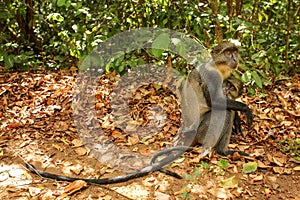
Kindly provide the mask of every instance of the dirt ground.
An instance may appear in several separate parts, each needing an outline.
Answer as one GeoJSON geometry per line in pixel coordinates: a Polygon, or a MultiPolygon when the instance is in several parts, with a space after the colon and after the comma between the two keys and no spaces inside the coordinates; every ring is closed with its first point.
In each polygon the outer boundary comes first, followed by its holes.
{"type": "MultiPolygon", "coordinates": [[[[251,96],[244,94],[241,100],[251,106],[254,116],[254,124],[249,128],[243,125],[244,131],[240,134],[233,134],[230,148],[245,151],[251,155],[244,157],[237,155],[229,157],[223,157],[213,152],[205,158],[200,158],[197,150],[187,153],[166,168],[181,175],[184,179],[178,179],[159,172],[154,172],[146,176],[118,184],[100,185],[87,184],[81,181],[71,183],[43,178],[28,171],[23,165],[28,162],[45,171],[74,177],[97,178],[110,177],[126,173],[103,163],[96,159],[78,135],[73,119],[72,102],[76,72],[67,70],[51,72],[27,73],[10,73],[0,70],[0,199],[7,199],[106,199],[156,199],[161,200],[178,199],[281,199],[300,200],[300,132],[300,76],[271,80],[273,84],[265,87],[264,95],[251,96]],[[258,167],[251,172],[243,172],[246,162],[258,167]]],[[[108,123],[105,136],[124,148],[150,155],[176,136],[180,121],[180,113],[175,99],[165,97],[168,91],[158,92],[149,88],[143,88],[151,93],[149,101],[163,99],[168,103],[160,102],[167,111],[169,123],[164,127],[162,132],[150,138],[145,141],[133,135],[127,135],[115,128],[111,128],[109,121],[105,121],[101,124],[108,123]]],[[[110,113],[111,109],[108,104],[112,84],[115,80],[113,75],[100,81],[99,93],[96,99],[101,101],[96,104],[99,119],[110,113]]],[[[143,107],[133,99],[131,103],[133,109],[139,110],[138,117],[147,120],[147,112],[142,113],[143,107]]],[[[146,98],[136,98],[141,101],[146,98]]],[[[143,92],[139,96],[145,97],[143,92]]],[[[83,122],[86,117],[82,116],[83,122]]]]}

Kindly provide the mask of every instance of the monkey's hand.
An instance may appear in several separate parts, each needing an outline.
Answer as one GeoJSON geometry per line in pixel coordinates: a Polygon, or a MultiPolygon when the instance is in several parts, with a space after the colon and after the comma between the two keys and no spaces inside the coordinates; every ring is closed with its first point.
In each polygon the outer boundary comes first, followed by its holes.
{"type": "MultiPolygon", "coordinates": [[[[247,104],[240,102],[227,98],[227,109],[230,110],[239,111],[243,112],[247,120],[247,122],[249,126],[251,125],[253,121],[253,117],[250,109],[247,104]]],[[[222,103],[219,99],[220,102],[218,102],[214,104],[215,108],[220,108],[222,107],[222,103]]],[[[224,103],[223,104],[224,106],[224,103]]]]}

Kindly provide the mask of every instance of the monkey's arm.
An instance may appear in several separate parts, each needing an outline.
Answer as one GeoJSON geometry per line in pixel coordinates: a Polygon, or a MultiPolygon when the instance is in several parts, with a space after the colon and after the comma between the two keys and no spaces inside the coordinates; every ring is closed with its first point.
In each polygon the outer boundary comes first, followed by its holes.
{"type": "MultiPolygon", "coordinates": [[[[227,110],[229,110],[240,111],[244,113],[246,118],[249,125],[251,125],[253,121],[253,118],[250,108],[245,104],[244,103],[229,99],[228,97],[227,100],[227,110]]],[[[217,106],[218,107],[219,105],[218,104],[214,104],[213,106],[217,106]]],[[[222,109],[222,105],[220,105],[220,109],[221,107],[222,109]]]]}
{"type": "MultiPolygon", "coordinates": [[[[193,75],[195,76],[191,77],[192,80],[196,76],[198,81],[201,77],[205,79],[201,83],[193,87],[198,88],[202,88],[203,95],[204,95],[207,106],[208,106],[212,109],[223,110],[228,109],[226,110],[240,111],[244,113],[247,119],[248,124],[251,125],[253,120],[252,114],[250,108],[245,104],[226,97],[223,91],[223,81],[220,74],[217,70],[213,70],[213,68],[214,64],[210,62],[200,66],[195,70],[193,70],[194,74],[198,73],[198,76],[193,75]]],[[[194,81],[191,80],[190,82],[194,81]]]]}
{"type": "Polygon", "coordinates": [[[246,118],[249,125],[251,125],[253,121],[253,117],[250,109],[247,105],[241,102],[236,101],[228,98],[214,98],[212,102],[208,102],[208,105],[213,109],[221,110],[228,109],[226,110],[240,111],[244,113],[246,118]]]}
{"type": "Polygon", "coordinates": [[[204,88],[204,95],[206,99],[207,105],[212,108],[210,109],[224,110],[224,109],[236,111],[240,111],[244,113],[246,117],[248,124],[251,125],[253,120],[253,117],[250,108],[245,104],[241,102],[236,101],[232,99],[230,99],[223,94],[222,87],[220,81],[215,81],[220,83],[210,83],[204,88]],[[215,87],[217,86],[212,87],[213,84],[215,85],[218,84],[221,86],[219,87],[215,87]],[[214,91],[213,95],[210,91],[214,91]],[[213,89],[208,89],[211,88],[213,89]]]}
{"type": "Polygon", "coordinates": [[[240,133],[242,132],[241,125],[241,120],[239,116],[237,111],[235,111],[234,115],[233,126],[234,124],[233,132],[236,133],[240,133]]]}

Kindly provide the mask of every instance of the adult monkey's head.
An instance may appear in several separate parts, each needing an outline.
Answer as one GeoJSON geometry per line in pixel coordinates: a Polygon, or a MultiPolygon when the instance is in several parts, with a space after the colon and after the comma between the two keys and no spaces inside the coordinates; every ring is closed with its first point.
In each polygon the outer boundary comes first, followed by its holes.
{"type": "Polygon", "coordinates": [[[238,64],[239,57],[238,48],[236,45],[230,42],[223,42],[225,43],[221,43],[212,48],[211,53],[211,55],[217,67],[219,72],[220,72],[223,79],[224,80],[228,78],[229,77],[232,70],[237,68],[238,64]]]}

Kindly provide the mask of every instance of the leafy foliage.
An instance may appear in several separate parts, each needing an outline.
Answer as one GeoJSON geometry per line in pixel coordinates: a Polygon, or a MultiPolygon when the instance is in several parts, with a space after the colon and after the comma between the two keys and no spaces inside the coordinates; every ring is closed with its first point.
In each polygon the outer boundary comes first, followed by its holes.
{"type": "MultiPolygon", "coordinates": [[[[7,69],[14,69],[23,70],[43,68],[57,69],[68,66],[75,65],[78,60],[82,60],[93,48],[110,37],[122,31],[142,27],[154,27],[167,28],[183,32],[197,38],[209,48],[215,43],[233,38],[239,40],[245,50],[241,52],[243,60],[241,64],[242,80],[249,84],[249,93],[254,94],[263,90],[264,85],[269,84],[267,76],[271,74],[278,76],[282,74],[299,72],[299,56],[300,50],[299,42],[300,38],[299,29],[299,2],[290,0],[282,2],[277,0],[256,2],[258,0],[242,1],[187,1],[179,0],[175,2],[164,0],[148,1],[150,0],[132,1],[123,0],[117,1],[77,1],[64,0],[48,1],[17,0],[1,2],[0,25],[3,31],[1,35],[0,60],[7,69]]],[[[131,54],[134,57],[122,56],[112,61],[106,69],[122,72],[134,66],[141,61],[141,57],[131,54]]],[[[156,48],[166,49],[170,39],[166,35],[162,35],[153,42],[153,50],[142,55],[165,61],[164,51],[156,48]]],[[[180,63],[178,69],[185,72],[189,69],[182,67],[185,63],[180,63]]],[[[185,52],[179,47],[179,52],[185,52]]]]}
{"type": "Polygon", "coordinates": [[[292,139],[286,139],[282,141],[279,142],[281,150],[285,153],[288,153],[297,160],[300,160],[300,139],[298,138],[294,138],[292,139]]]}

